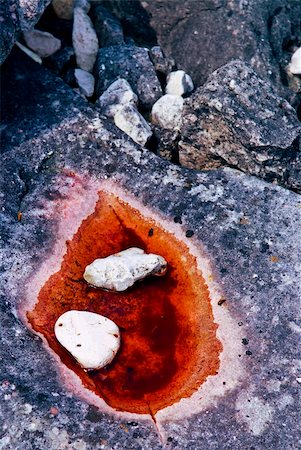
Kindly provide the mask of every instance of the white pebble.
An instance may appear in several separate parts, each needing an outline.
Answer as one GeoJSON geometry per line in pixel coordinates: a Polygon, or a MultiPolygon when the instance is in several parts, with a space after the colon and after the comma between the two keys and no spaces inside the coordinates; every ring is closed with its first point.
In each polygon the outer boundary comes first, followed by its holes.
{"type": "Polygon", "coordinates": [[[65,349],[75,358],[82,368],[89,370],[95,370],[106,366],[113,360],[120,346],[120,334],[118,326],[111,320],[101,315],[85,311],[70,310],[61,315],[55,324],[54,330],[56,338],[65,349]]]}
{"type": "Polygon", "coordinates": [[[95,80],[92,74],[84,70],[80,69],[75,69],[75,78],[79,87],[81,92],[87,97],[91,97],[93,95],[94,91],[95,80]]]}
{"type": "Polygon", "coordinates": [[[32,50],[39,56],[43,58],[47,57],[53,54],[61,48],[61,41],[53,36],[52,34],[38,30],[31,30],[33,31],[24,32],[23,36],[26,43],[28,47],[32,50]]]}
{"type": "Polygon", "coordinates": [[[301,75],[301,47],[297,49],[292,56],[291,61],[291,62],[289,65],[289,69],[292,74],[297,75],[301,75]]]}
{"type": "Polygon", "coordinates": [[[128,249],[104,258],[94,260],[91,264],[86,267],[84,274],[84,279],[93,286],[114,291],[123,291],[132,286],[135,282],[144,278],[149,275],[155,275],[160,276],[165,274],[167,266],[166,260],[161,256],[154,254],[146,254],[142,249],[133,247],[128,249]]]}
{"type": "Polygon", "coordinates": [[[170,73],[167,78],[166,94],[170,94],[182,96],[184,94],[185,94],[189,93],[193,91],[194,87],[191,77],[182,70],[178,70],[170,73]]]}
{"type": "Polygon", "coordinates": [[[89,72],[91,72],[95,63],[99,46],[98,45],[98,39],[90,18],[82,8],[76,7],[74,9],[74,16],[72,37],[73,45],[76,57],[76,60],[78,67],[89,72]]]}
{"type": "Polygon", "coordinates": [[[137,95],[133,91],[129,83],[124,79],[118,79],[109,86],[106,90],[99,98],[99,104],[101,108],[103,114],[109,117],[113,117],[123,106],[128,104],[137,105],[138,99],[137,95]]]}
{"type": "Polygon", "coordinates": [[[152,131],[149,125],[143,117],[138,111],[132,104],[128,104],[119,109],[114,118],[115,125],[129,136],[130,136],[133,141],[142,146],[144,146],[152,135],[152,131]]]}
{"type": "Polygon", "coordinates": [[[171,129],[171,130],[180,126],[182,118],[182,114],[184,101],[182,97],[177,95],[166,94],[159,99],[153,106],[151,115],[152,123],[166,129],[171,129]]]}

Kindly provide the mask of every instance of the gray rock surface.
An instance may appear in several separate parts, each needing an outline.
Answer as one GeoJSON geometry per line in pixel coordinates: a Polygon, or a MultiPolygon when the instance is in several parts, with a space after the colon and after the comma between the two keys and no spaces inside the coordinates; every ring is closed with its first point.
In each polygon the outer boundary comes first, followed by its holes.
{"type": "Polygon", "coordinates": [[[105,47],[115,45],[124,44],[124,39],[123,30],[119,19],[115,17],[112,13],[101,5],[92,3],[92,6],[90,14],[98,37],[100,47],[105,47]]]}
{"type": "MultiPolygon", "coordinates": [[[[176,167],[135,145],[112,125],[99,119],[96,111],[88,107],[67,87],[42,68],[30,61],[17,70],[15,61],[11,84],[22,73],[23,92],[34,77],[37,89],[43,85],[54,99],[63,97],[65,102],[60,109],[52,111],[52,126],[36,120],[36,106],[21,105],[29,100],[18,91],[11,90],[6,108],[6,117],[15,114],[15,120],[27,108],[28,134],[15,142],[7,137],[6,144],[10,146],[1,158],[1,265],[0,278],[2,289],[0,309],[1,357],[5,363],[0,366],[1,419],[2,423],[1,445],[8,450],[46,449],[55,450],[62,448],[93,450],[128,449],[158,450],[164,448],[183,450],[215,450],[225,448],[225,443],[231,450],[252,449],[289,450],[300,446],[298,403],[300,368],[300,328],[297,323],[300,312],[300,260],[296,243],[300,242],[300,197],[292,192],[231,169],[220,169],[207,172],[196,172],[176,167]],[[194,245],[203,247],[212,264],[214,276],[227,302],[215,307],[229,312],[242,337],[241,352],[234,357],[245,369],[237,389],[230,389],[200,412],[187,419],[171,420],[160,424],[160,430],[166,441],[163,446],[151,421],[124,419],[102,412],[70,392],[63,386],[58,368],[60,363],[51,357],[40,338],[25,327],[16,312],[24,297],[24,287],[31,275],[38,269],[55,245],[60,214],[50,214],[57,200],[70,200],[74,185],[74,176],[113,181],[164,218],[174,220],[177,230],[192,230],[194,245]],[[73,115],[62,120],[60,113],[73,107],[73,115]],[[23,213],[21,222],[16,219],[20,209],[23,213]],[[20,110],[13,109],[17,102],[20,110]]],[[[42,95],[40,112],[49,107],[49,98],[42,95]]],[[[229,339],[234,329],[226,333],[229,339]]],[[[83,184],[83,196],[87,190],[83,184]]]]}
{"type": "Polygon", "coordinates": [[[127,80],[131,86],[134,92],[138,95],[139,103],[143,109],[150,110],[152,106],[162,94],[162,90],[153,65],[150,60],[148,50],[144,48],[136,47],[129,45],[116,45],[105,48],[99,50],[95,65],[96,93],[99,97],[105,91],[110,84],[119,78],[123,78],[127,80]]]}
{"type": "Polygon", "coordinates": [[[0,64],[2,64],[8,55],[17,39],[20,32],[24,32],[32,29],[37,22],[46,7],[49,3],[49,0],[29,0],[25,2],[15,2],[11,0],[2,0],[0,3],[0,22],[1,26],[0,39],[0,64]]]}
{"type": "Polygon", "coordinates": [[[300,143],[301,127],[294,110],[287,101],[278,96],[268,83],[260,78],[250,66],[240,61],[233,61],[214,72],[208,79],[207,83],[196,91],[187,101],[183,114],[183,121],[181,129],[181,140],[179,144],[179,159],[181,164],[186,167],[198,169],[209,169],[226,166],[234,167],[245,172],[261,177],[269,181],[273,181],[300,192],[301,186],[301,160],[300,143]]]}

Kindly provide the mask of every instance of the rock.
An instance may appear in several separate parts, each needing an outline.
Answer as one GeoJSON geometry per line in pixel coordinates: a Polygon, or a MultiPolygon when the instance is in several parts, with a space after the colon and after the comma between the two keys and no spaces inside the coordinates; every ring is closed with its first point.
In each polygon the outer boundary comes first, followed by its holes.
{"type": "Polygon", "coordinates": [[[214,72],[208,79],[207,83],[196,91],[188,100],[184,109],[181,130],[182,137],[179,143],[179,159],[181,164],[186,167],[198,169],[209,169],[226,166],[231,166],[243,171],[283,185],[291,189],[301,190],[301,179],[300,136],[301,128],[294,109],[283,99],[277,96],[269,83],[261,79],[249,65],[240,61],[233,61],[214,72]]]}
{"type": "Polygon", "coordinates": [[[151,114],[152,123],[158,125],[163,128],[170,129],[178,128],[181,124],[183,107],[184,101],[182,97],[178,95],[174,95],[166,94],[159,99],[153,106],[151,114]]]}
{"type": "Polygon", "coordinates": [[[52,0],[51,4],[56,14],[59,18],[68,20],[72,20],[73,16],[73,14],[74,0],[52,0]]]}
{"type": "Polygon", "coordinates": [[[21,32],[25,32],[31,30],[37,22],[50,0],[30,0],[19,2],[14,2],[10,0],[1,0],[0,5],[0,21],[1,25],[0,42],[0,66],[8,55],[21,32]]]}
{"type": "MultiPolygon", "coordinates": [[[[162,449],[162,439],[168,442],[170,448],[210,450],[229,448],[236,450],[244,448],[267,449],[267,442],[274,450],[293,449],[300,438],[298,384],[300,292],[300,257],[298,253],[300,238],[300,196],[293,192],[230,168],[198,172],[177,167],[140,148],[107,120],[103,120],[91,105],[85,104],[62,80],[15,50],[3,66],[6,102],[2,104],[4,124],[15,134],[6,135],[2,145],[0,180],[0,221],[2,241],[0,247],[2,299],[0,311],[0,356],[5,363],[0,365],[2,401],[0,411],[3,428],[0,443],[8,450],[33,448],[55,450],[63,448],[92,449],[100,446],[123,449],[138,448],[157,450],[162,449]],[[148,245],[161,246],[156,237],[159,227],[165,227],[196,257],[210,290],[210,307],[223,348],[219,373],[211,377],[201,395],[194,395],[194,404],[184,413],[183,404],[192,399],[183,399],[172,407],[168,416],[161,411],[155,415],[160,437],[150,416],[117,411],[82,386],[81,381],[29,327],[29,319],[25,313],[34,307],[41,284],[54,280],[49,277],[59,270],[72,241],[86,217],[94,214],[99,189],[111,187],[119,197],[154,223],[152,236],[143,238],[148,245]],[[60,411],[55,418],[49,411],[53,405],[60,411]],[[194,231],[193,239],[185,237],[187,229],[194,231]],[[23,211],[22,221],[17,220],[17,211],[23,211]],[[28,294],[32,299],[30,306],[26,300],[28,294]]],[[[179,303],[171,305],[167,291],[164,314],[173,313],[172,319],[183,332],[177,339],[186,338],[192,323],[178,315],[179,303]]],[[[127,336],[135,331],[128,324],[132,305],[129,301],[113,319],[122,330],[123,344],[127,336]]],[[[145,320],[149,319],[149,333],[144,337],[147,346],[159,332],[151,326],[155,311],[152,304],[145,304],[145,320]]],[[[71,273],[66,282],[76,291],[87,284],[71,273]]],[[[164,283],[172,271],[172,266],[165,277],[149,280],[151,285],[164,283]]],[[[94,385],[94,373],[77,370],[87,377],[87,384],[94,385]]],[[[145,356],[138,347],[135,358],[145,364],[145,356]]],[[[118,365],[124,347],[122,344],[112,365],[118,365]]],[[[124,379],[135,378],[136,372],[129,367],[124,379]]],[[[103,370],[100,375],[105,386],[110,372],[103,370]]],[[[162,338],[169,338],[169,328],[161,327],[162,338]]],[[[51,334],[57,317],[54,313],[49,329],[51,334]]],[[[102,293],[112,298],[127,293],[102,293]]],[[[89,296],[100,292],[90,287],[89,296]]],[[[52,334],[51,339],[54,346],[60,347],[52,334]]],[[[163,352],[164,346],[158,349],[158,358],[163,352]]],[[[160,303],[154,295],[155,306],[160,303]]],[[[190,316],[194,321],[194,308],[190,316]]],[[[170,367],[175,364],[172,357],[170,367]]]]}
{"type": "Polygon", "coordinates": [[[51,70],[58,75],[62,75],[68,68],[75,65],[75,55],[74,51],[72,47],[64,47],[57,51],[55,54],[44,59],[43,64],[51,70]]]}
{"type": "Polygon", "coordinates": [[[118,79],[109,86],[106,90],[99,98],[98,102],[100,106],[102,113],[108,117],[113,117],[124,105],[131,104],[134,106],[136,106],[138,102],[138,98],[136,94],[132,91],[131,87],[128,82],[124,79],[118,79]]]}
{"type": "Polygon", "coordinates": [[[84,311],[71,310],[64,313],[56,321],[54,329],[55,335],[60,344],[75,358],[82,368],[89,370],[95,370],[103,368],[112,362],[120,346],[120,335],[118,326],[111,320],[106,317],[95,313],[84,311]]]}
{"type": "Polygon", "coordinates": [[[289,70],[292,74],[297,75],[301,75],[301,47],[294,52],[294,53],[291,58],[291,62],[289,66],[289,70]]]}
{"type": "Polygon", "coordinates": [[[191,77],[182,70],[177,70],[179,71],[172,72],[168,75],[167,80],[166,90],[166,94],[178,95],[179,96],[186,94],[187,94],[193,91],[194,87],[191,77]]]}
{"type": "Polygon", "coordinates": [[[93,286],[114,291],[124,291],[139,281],[150,275],[161,276],[165,274],[167,267],[167,263],[163,257],[153,254],[146,254],[143,249],[133,247],[128,249],[101,259],[97,259],[87,266],[84,273],[84,279],[93,286]]]}
{"type": "Polygon", "coordinates": [[[32,30],[23,34],[24,39],[28,47],[38,54],[41,58],[45,58],[53,54],[58,51],[61,47],[61,41],[49,33],[38,30],[32,30]]]}
{"type": "Polygon", "coordinates": [[[141,107],[146,110],[150,110],[152,106],[162,94],[161,87],[154,68],[149,58],[148,50],[144,48],[135,47],[131,45],[116,45],[99,50],[95,66],[96,92],[99,97],[108,87],[111,84],[119,78],[123,78],[127,80],[134,91],[138,96],[141,107]]]}
{"type": "Polygon", "coordinates": [[[160,46],[155,46],[150,49],[150,57],[154,65],[156,71],[161,73],[165,75],[168,75],[171,71],[175,65],[174,59],[170,58],[166,58],[164,55],[162,50],[160,46]]]}
{"type": "Polygon", "coordinates": [[[114,45],[124,44],[124,39],[122,26],[119,20],[112,13],[102,6],[97,4],[95,6],[93,3],[91,11],[91,16],[94,26],[96,32],[98,37],[100,47],[106,47],[114,45]]]}
{"type": "Polygon", "coordinates": [[[76,56],[76,60],[78,67],[89,72],[91,72],[93,69],[97,54],[98,50],[98,41],[97,36],[93,27],[91,20],[84,10],[78,7],[74,8],[74,17],[72,37],[74,50],[76,56]]]}
{"type": "Polygon", "coordinates": [[[87,97],[91,97],[93,95],[95,82],[93,75],[90,73],[81,69],[75,69],[75,78],[77,82],[81,92],[87,97]]]}
{"type": "Polygon", "coordinates": [[[178,151],[178,144],[180,137],[179,129],[174,129],[170,130],[161,128],[162,127],[155,126],[153,131],[154,133],[156,145],[156,154],[161,157],[166,159],[176,164],[180,163],[179,162],[178,151]]]}
{"type": "Polygon", "coordinates": [[[82,9],[87,15],[89,12],[91,7],[90,2],[89,0],[74,0],[74,8],[78,7],[78,8],[82,9]]]}
{"type": "Polygon", "coordinates": [[[148,141],[152,135],[151,129],[149,125],[143,117],[137,110],[134,105],[128,104],[119,109],[115,115],[114,118],[115,125],[133,139],[133,141],[141,145],[141,146],[145,146],[148,141]]]}

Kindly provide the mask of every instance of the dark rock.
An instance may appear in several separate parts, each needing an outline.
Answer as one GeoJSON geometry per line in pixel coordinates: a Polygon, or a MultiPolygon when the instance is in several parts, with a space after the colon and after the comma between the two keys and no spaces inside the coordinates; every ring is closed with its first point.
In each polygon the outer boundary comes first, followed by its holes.
{"type": "Polygon", "coordinates": [[[157,155],[170,161],[174,163],[178,163],[179,159],[178,158],[178,143],[180,138],[180,134],[178,130],[170,130],[161,128],[157,126],[154,129],[154,135],[156,140],[156,144],[154,149],[157,155]]]}
{"type": "Polygon", "coordinates": [[[99,50],[94,70],[96,81],[96,93],[99,97],[113,82],[119,78],[123,78],[127,80],[138,97],[140,104],[143,109],[150,110],[152,106],[162,94],[161,87],[153,66],[150,60],[147,49],[128,45],[117,45],[105,48],[99,50]]]}
{"type": "Polygon", "coordinates": [[[12,0],[2,0],[0,3],[0,21],[1,25],[0,42],[0,65],[5,60],[14,44],[20,32],[28,31],[33,28],[49,2],[49,0],[29,0],[25,2],[15,2],[12,0]]]}
{"type": "Polygon", "coordinates": [[[165,75],[167,75],[171,72],[175,65],[175,61],[171,58],[166,58],[164,55],[162,50],[160,46],[155,46],[150,49],[150,57],[154,65],[156,71],[161,73],[165,75]]]}
{"type": "Polygon", "coordinates": [[[183,123],[181,129],[182,136],[179,145],[179,159],[181,164],[186,167],[198,169],[209,169],[226,166],[234,167],[246,172],[283,185],[291,189],[301,190],[301,164],[300,143],[301,125],[297,119],[295,110],[289,105],[287,101],[276,95],[268,82],[262,80],[250,66],[240,61],[233,61],[214,72],[209,78],[206,84],[198,89],[187,101],[183,114],[183,123]]]}
{"type": "Polygon", "coordinates": [[[65,47],[60,50],[53,55],[43,60],[43,64],[48,68],[58,75],[60,75],[72,66],[75,67],[75,56],[74,51],[72,47],[65,47]]]}
{"type": "Polygon", "coordinates": [[[198,412],[194,409],[189,418],[171,417],[166,423],[158,418],[159,428],[171,448],[207,450],[223,449],[226,443],[231,450],[272,448],[278,450],[295,448],[299,438],[298,385],[300,290],[298,269],[300,262],[296,243],[300,241],[300,197],[295,193],[231,169],[220,169],[199,173],[174,166],[137,146],[109,122],[99,119],[97,111],[89,107],[62,82],[46,70],[30,61],[25,65],[22,60],[17,71],[18,58],[14,58],[14,79],[20,81],[16,91],[12,82],[8,93],[11,103],[5,116],[10,114],[12,105],[19,105],[14,110],[17,122],[21,111],[27,111],[28,135],[2,155],[0,181],[1,268],[0,339],[0,392],[1,398],[0,419],[3,427],[0,442],[5,450],[49,449],[70,448],[91,450],[101,448],[159,450],[164,447],[151,420],[135,418],[135,426],[129,427],[129,420],[98,410],[71,392],[63,385],[59,360],[52,357],[43,342],[19,320],[19,308],[23,303],[31,278],[52,253],[57,242],[59,223],[65,211],[59,206],[74,201],[74,195],[82,195],[82,203],[75,203],[74,216],[92,193],[97,199],[97,188],[93,183],[112,182],[122,192],[128,192],[140,203],[149,208],[155,221],[157,215],[168,221],[183,236],[189,231],[190,239],[207,257],[211,267],[208,273],[222,292],[226,304],[216,305],[212,297],[214,312],[223,311],[219,324],[223,344],[230,346],[229,359],[243,368],[240,379],[226,357],[227,379],[221,378],[215,397],[198,412]],[[50,100],[43,92],[42,87],[56,99],[66,99],[61,111],[52,112],[52,125],[43,111],[49,108],[50,100]],[[37,120],[36,100],[40,94],[41,120],[37,120]],[[233,319],[230,327],[225,326],[227,313],[233,319]],[[23,94],[30,85],[32,100],[23,94]],[[242,338],[249,338],[248,349],[241,342],[242,338]],[[22,220],[17,221],[19,211],[23,212],[22,220]],[[267,245],[271,253],[261,252],[267,245]],[[38,91],[34,92],[33,78],[38,91]]]}
{"type": "Polygon", "coordinates": [[[124,44],[124,39],[122,27],[120,21],[112,13],[102,6],[97,4],[96,5],[92,4],[90,15],[96,32],[98,37],[100,47],[106,47],[120,44],[124,44]]]}

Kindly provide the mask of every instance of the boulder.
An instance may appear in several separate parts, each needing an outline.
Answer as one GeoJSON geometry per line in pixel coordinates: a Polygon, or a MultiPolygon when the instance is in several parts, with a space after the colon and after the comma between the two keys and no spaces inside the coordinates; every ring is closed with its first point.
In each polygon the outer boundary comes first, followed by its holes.
{"type": "Polygon", "coordinates": [[[133,90],[138,96],[139,102],[142,108],[146,110],[150,110],[152,106],[162,94],[161,87],[154,68],[150,60],[147,48],[135,47],[131,45],[115,45],[110,47],[99,49],[94,71],[96,80],[96,94],[99,96],[115,81],[119,78],[127,80],[133,90]]]}
{"type": "Polygon", "coordinates": [[[261,79],[249,65],[243,62],[236,60],[218,69],[212,74],[205,85],[199,88],[187,101],[184,109],[181,130],[181,139],[179,143],[179,160],[183,166],[196,169],[210,169],[226,166],[234,167],[245,172],[280,184],[294,190],[301,190],[301,166],[300,139],[301,127],[294,110],[287,101],[277,95],[269,83],[261,79]]]}

